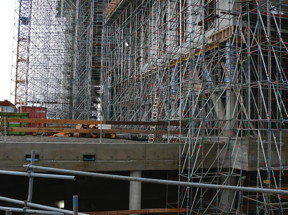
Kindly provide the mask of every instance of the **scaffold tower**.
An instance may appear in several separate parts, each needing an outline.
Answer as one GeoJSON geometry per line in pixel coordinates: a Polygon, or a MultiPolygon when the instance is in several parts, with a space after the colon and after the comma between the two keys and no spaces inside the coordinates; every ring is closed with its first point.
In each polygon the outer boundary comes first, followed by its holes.
{"type": "MultiPolygon", "coordinates": [[[[99,69],[94,70],[92,64],[100,60],[99,53],[97,55],[94,43],[95,38],[98,37],[102,27],[102,21],[99,15],[99,8],[102,8],[102,1],[86,0],[18,0],[18,30],[16,58],[16,72],[14,80],[15,84],[15,104],[19,105],[40,106],[48,107],[48,118],[85,119],[97,118],[100,95],[100,78],[99,69]],[[95,20],[96,13],[98,15],[95,20]]],[[[98,39],[99,45],[102,41],[98,39]]]]}
{"type": "MultiPolygon", "coordinates": [[[[180,135],[146,136],[148,142],[165,142],[170,143],[175,141],[183,143],[179,157],[179,180],[193,182],[265,188],[287,189],[287,168],[288,164],[287,153],[287,101],[288,91],[287,84],[288,2],[281,0],[134,0],[105,0],[105,20],[103,30],[102,62],[103,102],[103,117],[108,120],[131,121],[151,121],[164,120],[170,122],[178,121],[180,135]]],[[[188,187],[179,190],[178,207],[188,207],[190,214],[288,214],[288,200],[286,196],[263,194],[255,194],[237,191],[222,191],[188,187]]],[[[146,129],[157,129],[156,125],[146,129]]]]}

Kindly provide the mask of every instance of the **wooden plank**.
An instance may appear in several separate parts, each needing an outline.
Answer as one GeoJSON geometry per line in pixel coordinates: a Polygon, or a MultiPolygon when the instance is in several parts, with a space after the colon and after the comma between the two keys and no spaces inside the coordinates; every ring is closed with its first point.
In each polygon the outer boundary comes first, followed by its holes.
{"type": "Polygon", "coordinates": [[[150,122],[138,121],[106,121],[105,120],[106,124],[117,125],[153,125],[166,126],[170,125],[168,126],[178,126],[180,125],[179,121],[159,121],[155,122],[149,121],[150,122]]]}
{"type": "MultiPolygon", "coordinates": [[[[17,132],[38,133],[71,133],[92,134],[112,134],[119,133],[140,134],[171,134],[171,135],[179,134],[182,132],[175,130],[170,130],[172,131],[164,130],[142,130],[122,129],[101,129],[103,130],[95,129],[80,129],[60,128],[33,128],[21,127],[15,128],[17,127],[13,128],[7,128],[6,131],[9,132],[17,132]]],[[[0,131],[4,131],[4,127],[0,128],[0,131]]]]}
{"type": "MultiPolygon", "coordinates": [[[[6,118],[6,122],[11,122],[28,123],[37,123],[54,124],[106,124],[106,121],[87,120],[68,120],[50,119],[45,119],[27,118],[28,119],[20,118],[6,118]]],[[[4,118],[0,118],[0,122],[4,122],[5,121],[4,118]]]]}
{"type": "Polygon", "coordinates": [[[105,16],[108,17],[112,14],[119,5],[120,4],[120,0],[111,0],[107,8],[104,12],[105,16]]]}
{"type": "Polygon", "coordinates": [[[186,213],[188,210],[185,208],[165,208],[161,209],[151,209],[133,210],[127,210],[113,211],[109,211],[91,212],[84,212],[92,215],[118,215],[135,214],[146,214],[163,213],[186,213]]]}
{"type": "MultiPolygon", "coordinates": [[[[173,126],[177,126],[179,125],[179,121],[160,121],[156,122],[136,121],[108,121],[88,120],[70,120],[50,119],[40,119],[30,118],[26,119],[16,118],[6,118],[6,122],[10,122],[29,123],[34,123],[53,124],[93,124],[97,125],[102,124],[121,125],[148,125],[146,126],[153,125],[166,126],[170,125],[173,126]]],[[[0,118],[0,122],[4,122],[5,120],[4,118],[0,118]]]]}

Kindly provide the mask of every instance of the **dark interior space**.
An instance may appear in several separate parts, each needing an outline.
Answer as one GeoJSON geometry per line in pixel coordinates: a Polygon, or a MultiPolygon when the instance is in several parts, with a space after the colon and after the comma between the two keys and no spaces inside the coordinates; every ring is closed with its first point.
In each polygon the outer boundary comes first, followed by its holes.
{"type": "MultiPolygon", "coordinates": [[[[72,210],[72,201],[73,195],[78,195],[79,199],[79,211],[83,212],[100,211],[125,210],[129,210],[129,181],[124,181],[87,177],[81,177],[77,176],[75,181],[69,181],[52,179],[34,178],[34,184],[33,197],[32,202],[49,206],[59,207],[59,203],[64,201],[65,209],[72,210]]],[[[166,208],[166,201],[168,198],[168,202],[177,202],[177,187],[168,187],[165,185],[142,183],[142,208],[166,208]]],[[[0,175],[0,196],[11,198],[23,201],[27,199],[29,181],[27,177],[0,175]]],[[[151,178],[177,180],[178,171],[146,171],[142,173],[142,177],[151,178]]],[[[21,208],[22,206],[13,204],[6,202],[1,202],[0,206],[8,206],[21,208]]],[[[129,172],[110,172],[106,174],[112,174],[129,176],[129,172]]]]}

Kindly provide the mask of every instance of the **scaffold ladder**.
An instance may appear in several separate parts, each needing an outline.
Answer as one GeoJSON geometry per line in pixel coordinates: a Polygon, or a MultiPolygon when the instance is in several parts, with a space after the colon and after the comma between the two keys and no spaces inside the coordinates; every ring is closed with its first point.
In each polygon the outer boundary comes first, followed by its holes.
{"type": "MultiPolygon", "coordinates": [[[[157,93],[156,91],[154,98],[154,100],[152,108],[152,115],[151,120],[153,121],[157,121],[159,113],[159,98],[157,94],[157,93]]],[[[149,134],[148,137],[148,141],[149,143],[153,143],[155,140],[155,134],[149,134]]],[[[150,126],[150,130],[156,130],[156,125],[152,125],[154,126],[150,126]]]]}

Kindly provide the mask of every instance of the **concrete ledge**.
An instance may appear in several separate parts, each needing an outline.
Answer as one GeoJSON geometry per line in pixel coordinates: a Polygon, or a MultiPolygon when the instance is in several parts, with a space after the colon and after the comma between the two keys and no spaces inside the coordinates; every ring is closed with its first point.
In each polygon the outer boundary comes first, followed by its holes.
{"type": "Polygon", "coordinates": [[[122,171],[145,170],[178,170],[178,160],[179,144],[155,143],[150,143],[138,141],[132,141],[117,139],[103,139],[101,143],[99,139],[83,138],[71,138],[33,137],[29,136],[15,137],[8,137],[6,141],[0,141],[0,169],[23,171],[22,165],[26,163],[25,158],[30,154],[32,150],[38,155],[40,160],[36,165],[40,165],[58,168],[72,169],[86,171],[122,171]],[[83,155],[95,155],[95,161],[83,161],[83,155]]]}
{"type": "MultiPolygon", "coordinates": [[[[247,171],[255,171],[259,167],[265,169],[267,162],[267,158],[269,153],[269,149],[267,141],[263,137],[262,144],[257,137],[229,138],[222,137],[224,138],[203,137],[201,141],[195,141],[195,144],[193,145],[192,162],[190,165],[194,165],[195,169],[199,169],[203,168],[207,169],[224,168],[232,168],[239,169],[247,171]]],[[[272,142],[271,147],[271,164],[272,168],[279,168],[280,165],[284,166],[288,166],[288,145],[283,143],[287,142],[287,138],[282,137],[282,142],[272,142]],[[281,147],[281,153],[279,152],[281,147]]],[[[182,160],[187,159],[187,155],[183,154],[182,160]]]]}
{"type": "MultiPolygon", "coordinates": [[[[21,166],[26,163],[25,158],[33,150],[39,155],[40,161],[36,164],[45,166],[86,171],[112,171],[157,170],[178,170],[179,164],[179,150],[183,148],[184,143],[148,143],[145,141],[133,141],[118,139],[104,139],[82,138],[54,137],[7,136],[5,141],[3,137],[0,137],[0,169],[25,171],[21,166]],[[90,155],[95,156],[95,161],[83,161],[83,155],[90,155]]],[[[205,138],[190,146],[191,153],[184,152],[181,158],[182,166],[184,163],[188,164],[188,156],[192,156],[190,166],[194,166],[196,171],[198,169],[233,168],[248,171],[255,171],[259,167],[264,169],[266,165],[267,159],[265,160],[268,154],[268,146],[267,142],[263,141],[261,146],[257,138],[248,137],[250,138],[205,138]]],[[[288,138],[282,138],[282,143],[271,143],[272,155],[271,166],[277,168],[280,166],[280,161],[283,166],[288,166],[288,146],[284,144],[288,138]],[[278,154],[280,147],[282,152],[280,158],[278,154]]]]}

